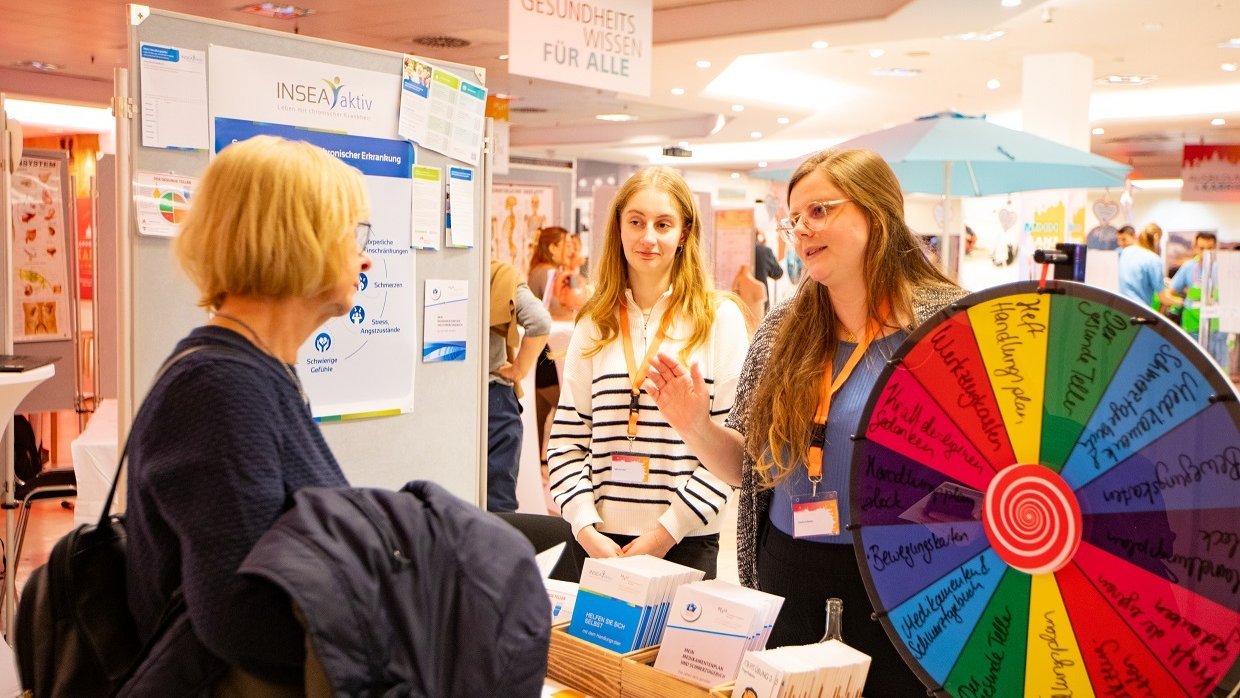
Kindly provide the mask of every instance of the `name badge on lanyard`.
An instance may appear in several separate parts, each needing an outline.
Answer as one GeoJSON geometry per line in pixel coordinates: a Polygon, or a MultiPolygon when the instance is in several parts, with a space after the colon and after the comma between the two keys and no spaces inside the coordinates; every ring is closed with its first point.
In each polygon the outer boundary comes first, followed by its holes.
{"type": "Polygon", "coordinates": [[[825,491],[819,493],[792,497],[793,538],[802,538],[827,535],[834,536],[840,533],[838,492],[834,491],[825,491]]]}
{"type": "Polygon", "coordinates": [[[621,454],[613,453],[611,457],[612,481],[628,483],[647,483],[649,479],[649,457],[641,456],[630,453],[621,454]]]}

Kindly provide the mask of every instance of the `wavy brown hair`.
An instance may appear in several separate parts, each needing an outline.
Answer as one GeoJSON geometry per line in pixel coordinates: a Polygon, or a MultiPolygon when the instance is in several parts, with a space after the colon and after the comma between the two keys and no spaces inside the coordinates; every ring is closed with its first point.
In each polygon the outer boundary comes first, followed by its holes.
{"type": "MultiPolygon", "coordinates": [[[[761,488],[772,488],[800,466],[809,447],[810,427],[816,407],[823,367],[835,357],[839,327],[829,289],[805,274],[773,337],[769,358],[752,395],[745,449],[754,460],[761,488]]],[[[927,285],[956,285],[927,260],[919,243],[904,220],[904,200],[899,182],[889,165],[873,150],[824,150],[809,158],[796,169],[788,185],[788,201],[799,182],[813,172],[820,172],[864,213],[870,228],[861,273],[865,281],[867,317],[876,322],[881,316],[880,307],[889,302],[888,329],[900,327],[899,318],[913,318],[912,289],[927,285]]]]}
{"type": "Polygon", "coordinates": [[[609,208],[605,235],[599,260],[591,275],[596,290],[579,313],[578,318],[588,317],[598,328],[599,336],[584,352],[585,356],[593,356],[618,336],[619,328],[618,309],[630,284],[628,268],[621,241],[621,216],[630,199],[639,191],[650,189],[667,194],[681,215],[683,236],[673,262],[670,308],[688,319],[693,328],[680,354],[681,361],[687,361],[693,350],[707,342],[714,322],[716,304],[721,299],[732,295],[717,293],[704,267],[701,252],[701,221],[696,201],[687,183],[679,173],[668,167],[655,166],[645,168],[635,173],[620,187],[609,208]]]}
{"type": "Polygon", "coordinates": [[[569,233],[565,228],[558,226],[548,226],[539,230],[535,250],[530,260],[529,267],[531,273],[536,266],[545,265],[559,266],[559,262],[554,259],[550,247],[555,244],[566,244],[569,233]]]}

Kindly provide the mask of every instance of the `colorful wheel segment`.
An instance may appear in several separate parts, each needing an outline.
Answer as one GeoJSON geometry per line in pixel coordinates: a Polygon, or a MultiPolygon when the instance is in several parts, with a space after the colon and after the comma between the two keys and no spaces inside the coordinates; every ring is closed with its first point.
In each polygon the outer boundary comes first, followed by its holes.
{"type": "Polygon", "coordinates": [[[1240,404],[1230,383],[1185,334],[1145,308],[1101,290],[1070,282],[1021,282],[970,295],[926,323],[908,338],[880,377],[867,406],[854,455],[851,526],[870,596],[891,639],[928,687],[959,698],[1028,695],[1204,697],[1240,682],[1240,404]]]}

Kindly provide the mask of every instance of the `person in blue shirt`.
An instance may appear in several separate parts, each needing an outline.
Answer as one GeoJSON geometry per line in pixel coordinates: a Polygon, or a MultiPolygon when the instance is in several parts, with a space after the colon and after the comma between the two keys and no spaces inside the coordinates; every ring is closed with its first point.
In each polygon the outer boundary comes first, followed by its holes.
{"type": "MultiPolygon", "coordinates": [[[[1203,285],[1201,265],[1202,252],[1214,250],[1217,246],[1217,236],[1210,232],[1201,232],[1196,235],[1193,245],[1193,257],[1182,265],[1172,279],[1167,292],[1161,297],[1164,303],[1183,307],[1182,320],[1182,328],[1196,340],[1200,328],[1203,285]]],[[[1207,352],[1226,373],[1229,365],[1228,334],[1220,331],[1217,319],[1212,319],[1210,326],[1209,340],[1206,347],[1207,352]]],[[[1217,270],[1212,275],[1210,286],[1217,290],[1217,270]]]]}
{"type": "Polygon", "coordinates": [[[1138,236],[1137,243],[1121,247],[1118,252],[1118,269],[1119,293],[1147,307],[1152,307],[1154,301],[1165,285],[1162,260],[1155,250],[1156,240],[1148,229],[1138,236]]]}

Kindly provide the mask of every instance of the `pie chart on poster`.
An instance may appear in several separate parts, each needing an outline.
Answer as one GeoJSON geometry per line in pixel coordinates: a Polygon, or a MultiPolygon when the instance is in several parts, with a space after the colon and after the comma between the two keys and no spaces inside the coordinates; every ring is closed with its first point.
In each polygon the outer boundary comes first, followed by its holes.
{"type": "Polygon", "coordinates": [[[1188,336],[1144,307],[1091,286],[1058,280],[1040,290],[1036,282],[1011,283],[969,296],[941,312],[910,335],[881,375],[867,404],[854,453],[851,526],[870,597],[889,636],[926,685],[959,698],[1023,696],[1208,696],[1217,688],[1233,688],[1240,677],[1240,410],[1232,385],[1188,336]]]}
{"type": "Polygon", "coordinates": [[[185,195],[179,192],[160,192],[156,190],[154,194],[158,201],[159,212],[164,219],[171,223],[179,223],[183,222],[188,210],[188,201],[185,195]]]}

